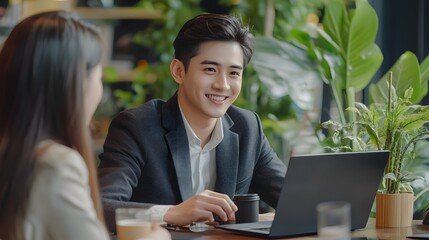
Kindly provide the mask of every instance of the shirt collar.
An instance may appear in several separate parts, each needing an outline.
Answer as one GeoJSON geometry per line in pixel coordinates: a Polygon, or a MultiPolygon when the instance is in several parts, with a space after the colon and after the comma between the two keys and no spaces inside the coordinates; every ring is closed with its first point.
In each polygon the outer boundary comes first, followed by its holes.
{"type": "MultiPolygon", "coordinates": [[[[217,147],[224,137],[223,128],[223,126],[221,118],[218,118],[217,120],[209,141],[204,147],[203,150],[209,151],[217,147]]],[[[179,107],[185,127],[189,144],[194,146],[199,145],[197,146],[201,146],[201,141],[196,135],[192,128],[188,122],[179,104],[179,107]]]]}

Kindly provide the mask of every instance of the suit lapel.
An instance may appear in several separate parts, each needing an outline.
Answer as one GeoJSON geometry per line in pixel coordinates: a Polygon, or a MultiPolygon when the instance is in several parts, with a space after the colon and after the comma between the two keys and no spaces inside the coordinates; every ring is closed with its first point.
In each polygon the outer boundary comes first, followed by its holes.
{"type": "Polygon", "coordinates": [[[164,127],[170,131],[165,135],[167,143],[169,147],[172,157],[177,177],[178,184],[183,202],[193,196],[192,187],[191,168],[190,163],[189,146],[185,129],[178,105],[177,94],[175,94],[170,100],[166,102],[162,109],[162,118],[164,127]]]}
{"type": "Polygon", "coordinates": [[[238,163],[239,151],[238,146],[239,144],[238,135],[230,130],[233,124],[233,122],[226,113],[222,120],[224,134],[224,137],[221,143],[217,146],[216,151],[216,178],[215,191],[227,194],[230,198],[234,197],[237,178],[238,163]]]}

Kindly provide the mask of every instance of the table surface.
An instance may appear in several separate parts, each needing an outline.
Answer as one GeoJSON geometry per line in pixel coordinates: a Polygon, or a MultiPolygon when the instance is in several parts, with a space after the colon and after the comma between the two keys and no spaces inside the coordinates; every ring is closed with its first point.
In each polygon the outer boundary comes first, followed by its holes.
{"type": "MultiPolygon", "coordinates": [[[[429,233],[429,225],[423,225],[421,220],[413,220],[413,223],[411,227],[395,228],[375,228],[375,219],[371,218],[368,221],[366,228],[353,231],[352,233],[352,237],[358,239],[378,240],[387,239],[407,239],[406,236],[422,233],[429,233]]],[[[240,235],[236,233],[218,229],[212,229],[202,233],[195,233],[188,231],[184,230],[179,232],[171,231],[170,232],[174,240],[190,239],[197,240],[231,239],[241,240],[250,239],[262,239],[248,236],[240,235]]],[[[318,239],[316,235],[311,235],[310,236],[306,236],[287,238],[283,239],[318,239]]],[[[273,214],[263,214],[259,217],[261,221],[273,219],[273,214]]]]}

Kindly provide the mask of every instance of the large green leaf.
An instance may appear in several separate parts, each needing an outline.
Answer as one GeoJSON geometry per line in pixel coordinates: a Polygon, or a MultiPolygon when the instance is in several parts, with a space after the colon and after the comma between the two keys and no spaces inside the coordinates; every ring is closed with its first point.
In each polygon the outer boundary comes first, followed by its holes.
{"type": "Polygon", "coordinates": [[[386,103],[388,98],[388,87],[387,82],[388,72],[393,71],[393,86],[395,87],[397,95],[400,97],[404,96],[405,92],[410,86],[413,87],[413,94],[410,101],[417,102],[421,100],[420,87],[420,75],[419,64],[416,56],[411,52],[408,51],[403,54],[400,57],[395,63],[393,67],[375,84],[370,84],[370,102],[386,103]]]}
{"type": "Polygon", "coordinates": [[[368,85],[371,79],[380,66],[383,60],[383,56],[378,46],[374,43],[378,28],[378,20],[376,12],[366,0],[358,0],[356,3],[356,10],[347,14],[343,1],[339,1],[333,0],[328,3],[326,7],[326,15],[323,23],[324,29],[329,35],[341,48],[341,55],[344,59],[345,65],[345,71],[341,72],[346,75],[337,77],[337,81],[342,81],[342,83],[335,83],[336,86],[340,86],[344,89],[352,88],[356,92],[360,91],[368,85]]]}
{"type": "Polygon", "coordinates": [[[329,84],[329,85],[337,83],[339,81],[335,81],[337,77],[337,67],[342,65],[342,60],[338,53],[342,52],[341,51],[340,47],[334,42],[328,34],[318,27],[313,25],[309,25],[301,29],[291,29],[290,34],[291,38],[295,44],[307,50],[307,56],[315,63],[317,68],[321,74],[321,76],[325,83],[329,84]]]}
{"type": "Polygon", "coordinates": [[[379,68],[383,60],[383,56],[380,49],[375,43],[378,27],[378,18],[376,13],[367,0],[357,0],[355,10],[351,10],[347,12],[344,1],[338,0],[327,1],[326,12],[323,23],[323,28],[330,37],[340,48],[337,55],[342,57],[341,61],[329,62],[329,55],[322,54],[321,72],[327,77],[331,76],[333,78],[325,80],[330,84],[333,98],[338,108],[340,118],[342,123],[353,121],[353,114],[346,116],[343,109],[354,105],[354,95],[366,87],[370,82],[375,73],[379,68]]]}
{"type": "Polygon", "coordinates": [[[350,25],[348,40],[349,43],[346,52],[346,87],[353,87],[357,93],[368,85],[371,79],[379,68],[383,60],[383,56],[379,48],[375,43],[375,39],[378,31],[378,18],[376,13],[369,3],[365,0],[358,0],[355,12],[350,25]]]}
{"type": "Polygon", "coordinates": [[[326,5],[324,21],[323,22],[324,29],[335,42],[339,45],[341,49],[347,49],[348,37],[349,21],[344,3],[343,1],[337,0],[332,0],[326,5]]]}

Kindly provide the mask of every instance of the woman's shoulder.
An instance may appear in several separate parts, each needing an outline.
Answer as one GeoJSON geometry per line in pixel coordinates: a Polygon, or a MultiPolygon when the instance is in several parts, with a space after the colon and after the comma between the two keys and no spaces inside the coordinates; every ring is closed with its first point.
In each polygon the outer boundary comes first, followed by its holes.
{"type": "Polygon", "coordinates": [[[64,164],[64,162],[69,162],[73,163],[78,162],[84,163],[81,156],[76,150],[59,143],[52,140],[43,140],[39,145],[37,152],[38,161],[42,162],[42,163],[54,166],[60,164],[64,164]]]}
{"type": "Polygon", "coordinates": [[[73,173],[80,175],[86,179],[87,177],[87,169],[83,159],[81,155],[75,150],[52,140],[45,140],[39,144],[37,155],[37,159],[38,159],[36,168],[40,170],[54,170],[51,174],[63,174],[64,172],[68,174],[73,173]]]}
{"type": "Polygon", "coordinates": [[[25,234],[31,239],[108,239],[107,233],[102,225],[98,220],[90,196],[90,189],[88,183],[88,171],[81,155],[75,150],[52,140],[45,140],[39,144],[37,155],[37,161],[35,175],[29,201],[29,207],[27,211],[25,230],[25,234]]]}

